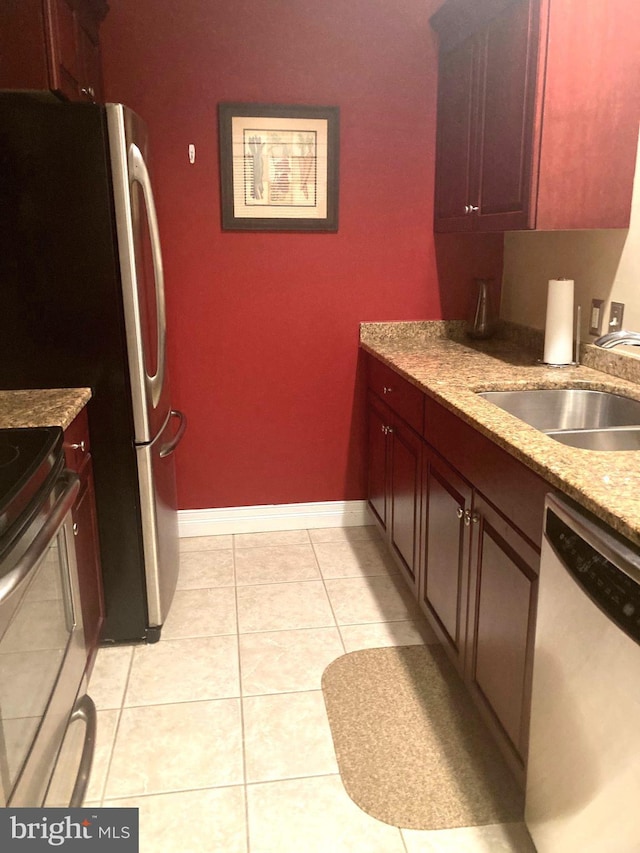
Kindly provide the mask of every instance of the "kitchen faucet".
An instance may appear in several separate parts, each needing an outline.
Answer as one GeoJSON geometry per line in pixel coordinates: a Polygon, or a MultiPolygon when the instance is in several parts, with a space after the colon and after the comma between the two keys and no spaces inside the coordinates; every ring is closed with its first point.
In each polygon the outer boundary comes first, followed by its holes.
{"type": "Polygon", "coordinates": [[[594,345],[610,349],[622,345],[629,345],[640,346],[640,332],[627,331],[621,329],[616,331],[610,332],[598,338],[594,341],[594,345]]]}

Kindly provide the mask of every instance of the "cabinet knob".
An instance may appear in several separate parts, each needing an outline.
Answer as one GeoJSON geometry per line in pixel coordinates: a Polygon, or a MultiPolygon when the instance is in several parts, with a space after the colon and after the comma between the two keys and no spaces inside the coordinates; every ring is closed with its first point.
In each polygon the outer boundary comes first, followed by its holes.
{"type": "Polygon", "coordinates": [[[479,206],[469,205],[469,213],[479,212],[479,206]]]}
{"type": "Polygon", "coordinates": [[[458,519],[462,519],[463,515],[464,515],[464,511],[462,507],[458,507],[457,511],[457,515],[458,519]]]}
{"type": "Polygon", "coordinates": [[[471,512],[468,508],[464,513],[464,522],[465,526],[469,526],[471,522],[471,512]]]}
{"type": "Polygon", "coordinates": [[[393,431],[393,427],[389,426],[388,428],[387,426],[387,433],[392,434],[394,430],[393,431]]]}
{"type": "Polygon", "coordinates": [[[86,449],[86,445],[84,440],[82,440],[78,443],[73,443],[69,445],[68,444],[69,449],[74,450],[79,450],[84,453],[86,449]]]}
{"type": "Polygon", "coordinates": [[[75,521],[73,524],[73,532],[74,536],[77,536],[79,531],[78,525],[75,521]]]}
{"type": "Polygon", "coordinates": [[[84,87],[80,89],[80,94],[85,98],[92,101],[95,101],[95,89],[92,87],[84,87]]]}
{"type": "Polygon", "coordinates": [[[392,392],[392,388],[387,386],[384,386],[383,389],[383,394],[388,394],[392,392]]]}
{"type": "Polygon", "coordinates": [[[479,513],[478,512],[474,512],[471,517],[472,522],[475,524],[479,523],[480,517],[479,513]]]}

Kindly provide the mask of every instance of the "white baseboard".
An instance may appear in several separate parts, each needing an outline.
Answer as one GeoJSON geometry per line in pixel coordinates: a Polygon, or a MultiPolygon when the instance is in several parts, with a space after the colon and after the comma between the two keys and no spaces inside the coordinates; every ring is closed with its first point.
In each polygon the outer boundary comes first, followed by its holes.
{"type": "Polygon", "coordinates": [[[340,501],[318,502],[275,505],[263,505],[193,510],[182,510],[178,511],[179,537],[203,536],[222,534],[317,528],[359,526],[373,523],[366,502],[367,501],[340,501]]]}

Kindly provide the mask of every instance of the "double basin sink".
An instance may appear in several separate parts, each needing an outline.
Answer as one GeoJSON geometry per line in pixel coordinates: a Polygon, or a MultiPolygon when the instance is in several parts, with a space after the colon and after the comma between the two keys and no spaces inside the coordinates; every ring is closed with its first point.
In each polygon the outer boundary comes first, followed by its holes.
{"type": "Polygon", "coordinates": [[[495,391],[479,392],[478,395],[563,444],[582,449],[601,451],[623,451],[640,450],[640,401],[610,392],[578,388],[561,388],[557,389],[495,391]]]}

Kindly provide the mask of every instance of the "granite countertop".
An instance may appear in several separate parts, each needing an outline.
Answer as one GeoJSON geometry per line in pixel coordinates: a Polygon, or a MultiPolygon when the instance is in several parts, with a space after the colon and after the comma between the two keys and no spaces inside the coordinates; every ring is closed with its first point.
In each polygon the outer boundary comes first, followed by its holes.
{"type": "Polygon", "coordinates": [[[91,397],[91,390],[87,388],[72,389],[4,390],[0,391],[0,429],[11,428],[47,426],[60,426],[65,430],[89,401],[91,397]]]}
{"type": "Polygon", "coordinates": [[[360,345],[511,454],[564,493],[591,511],[620,533],[640,546],[640,451],[610,452],[582,450],[563,445],[477,395],[478,391],[567,387],[583,387],[614,392],[640,400],[640,360],[619,355],[589,345],[582,347],[580,367],[551,368],[538,363],[542,353],[540,332],[529,339],[524,334],[506,335],[486,341],[474,341],[465,337],[463,323],[435,321],[399,323],[362,323],[360,331],[360,345]]]}

